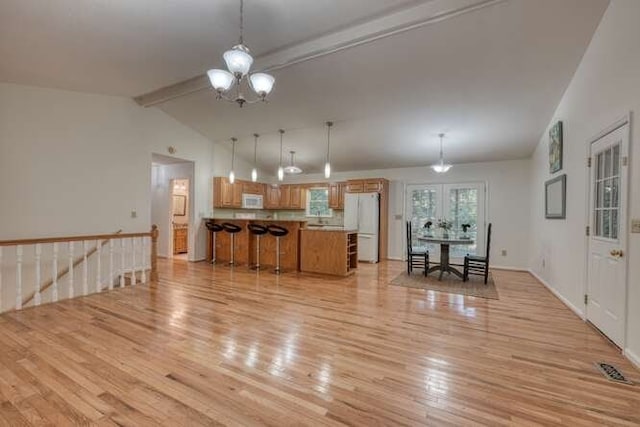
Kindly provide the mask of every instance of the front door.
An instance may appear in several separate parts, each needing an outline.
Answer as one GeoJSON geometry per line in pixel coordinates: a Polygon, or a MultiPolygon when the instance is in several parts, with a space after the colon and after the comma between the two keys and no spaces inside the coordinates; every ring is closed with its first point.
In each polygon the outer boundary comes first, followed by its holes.
{"type": "Polygon", "coordinates": [[[628,124],[609,133],[591,144],[590,214],[590,232],[588,255],[588,283],[586,311],[588,320],[620,347],[624,346],[626,320],[626,274],[627,270],[626,253],[626,226],[628,143],[628,124]]]}

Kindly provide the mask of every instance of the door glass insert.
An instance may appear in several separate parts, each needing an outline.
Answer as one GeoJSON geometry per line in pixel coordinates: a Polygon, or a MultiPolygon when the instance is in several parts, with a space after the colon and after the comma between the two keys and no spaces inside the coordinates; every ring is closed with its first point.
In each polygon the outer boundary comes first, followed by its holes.
{"type": "Polygon", "coordinates": [[[450,256],[462,258],[467,254],[476,254],[478,225],[478,194],[479,192],[477,188],[453,188],[449,190],[449,213],[448,218],[453,224],[452,231],[460,236],[463,234],[463,225],[470,225],[467,233],[474,243],[469,245],[452,245],[450,249],[450,256]]]}
{"type": "Polygon", "coordinates": [[[619,195],[620,181],[620,145],[616,144],[597,154],[596,157],[596,164],[594,188],[594,204],[593,227],[595,236],[608,239],[618,239],[619,231],[619,217],[620,199],[619,195]]]}
{"type": "Polygon", "coordinates": [[[415,188],[410,191],[410,217],[412,228],[412,244],[414,248],[427,248],[430,252],[434,249],[433,245],[418,241],[417,238],[424,234],[424,226],[429,221],[435,222],[438,210],[438,193],[435,188],[415,188]]]}

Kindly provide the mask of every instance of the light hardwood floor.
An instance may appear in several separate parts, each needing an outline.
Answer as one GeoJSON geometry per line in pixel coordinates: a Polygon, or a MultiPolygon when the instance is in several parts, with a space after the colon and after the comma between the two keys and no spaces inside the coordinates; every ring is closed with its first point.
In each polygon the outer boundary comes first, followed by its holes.
{"type": "Polygon", "coordinates": [[[501,300],[487,300],[386,285],[405,267],[401,262],[362,265],[356,276],[329,280],[294,274],[277,276],[265,271],[257,275],[240,266],[235,269],[167,260],[160,262],[160,282],[67,301],[0,316],[0,418],[6,425],[66,425],[70,424],[191,426],[196,425],[457,425],[640,425],[640,387],[609,383],[592,366],[598,359],[617,363],[630,378],[640,383],[640,375],[620,353],[526,273],[496,271],[494,275],[501,300]]]}

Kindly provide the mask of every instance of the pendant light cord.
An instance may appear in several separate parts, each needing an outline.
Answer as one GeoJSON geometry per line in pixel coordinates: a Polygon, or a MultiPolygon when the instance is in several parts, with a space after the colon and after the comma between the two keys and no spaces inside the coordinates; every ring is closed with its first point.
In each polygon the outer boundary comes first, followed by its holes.
{"type": "Polygon", "coordinates": [[[244,41],[243,37],[244,29],[244,12],[243,14],[244,8],[244,4],[243,0],[240,0],[240,45],[244,45],[243,41],[244,41]]]}
{"type": "Polygon", "coordinates": [[[439,134],[440,140],[440,163],[441,165],[444,164],[443,155],[443,140],[444,134],[439,134]]]}
{"type": "Polygon", "coordinates": [[[328,121],[327,123],[326,121],[327,129],[327,152],[326,161],[329,162],[330,156],[330,142],[331,128],[333,124],[333,122],[328,121]]]}
{"type": "Polygon", "coordinates": [[[285,131],[282,129],[279,130],[280,136],[280,159],[279,166],[282,167],[282,163],[283,147],[283,135],[285,131]]]}
{"type": "Polygon", "coordinates": [[[232,145],[232,159],[231,170],[235,169],[234,168],[235,154],[235,145],[237,140],[234,136],[232,139],[231,137],[232,145]]]}
{"type": "Polygon", "coordinates": [[[254,168],[257,167],[257,145],[259,134],[255,133],[254,136],[254,168]]]}

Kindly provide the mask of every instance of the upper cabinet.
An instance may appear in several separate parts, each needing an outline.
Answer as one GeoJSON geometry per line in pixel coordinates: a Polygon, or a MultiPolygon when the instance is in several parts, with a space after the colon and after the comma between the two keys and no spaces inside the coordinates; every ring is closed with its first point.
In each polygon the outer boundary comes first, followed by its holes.
{"type": "Polygon", "coordinates": [[[247,194],[262,195],[264,198],[265,194],[265,184],[259,183],[258,182],[242,181],[242,193],[247,194]]]}
{"type": "Polygon", "coordinates": [[[307,191],[306,186],[302,185],[289,185],[289,209],[297,209],[299,210],[306,209],[306,201],[307,191]]]}
{"type": "Polygon", "coordinates": [[[267,184],[266,187],[266,195],[264,201],[264,209],[278,209],[280,205],[280,186],[267,184]]]}
{"type": "Polygon", "coordinates": [[[382,192],[385,187],[386,179],[366,179],[350,180],[347,182],[346,191],[348,193],[379,192],[382,192]]]}
{"type": "Polygon", "coordinates": [[[330,183],[329,186],[329,206],[331,209],[340,210],[344,209],[344,197],[345,191],[347,184],[346,182],[330,183]]]}
{"type": "Polygon", "coordinates": [[[226,177],[216,177],[214,180],[214,208],[232,208],[241,207],[242,197],[242,186],[237,182],[232,185],[226,177]]]}

